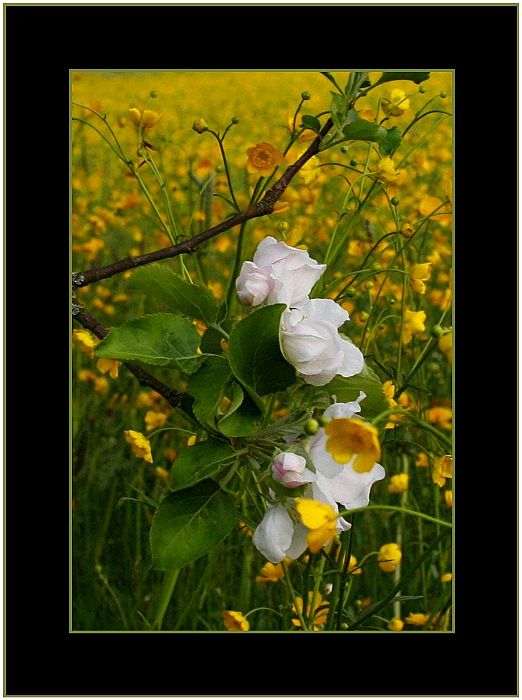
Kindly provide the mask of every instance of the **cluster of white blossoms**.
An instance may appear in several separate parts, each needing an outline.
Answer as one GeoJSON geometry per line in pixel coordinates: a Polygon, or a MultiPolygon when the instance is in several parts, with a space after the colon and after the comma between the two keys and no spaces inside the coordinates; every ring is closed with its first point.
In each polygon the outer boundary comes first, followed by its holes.
{"type": "MultiPolygon", "coordinates": [[[[362,472],[354,468],[357,457],[356,453],[344,464],[335,461],[326,447],[328,437],[324,428],[320,428],[310,441],[309,454],[315,472],[307,468],[305,458],[293,452],[283,452],[276,456],[272,463],[272,474],[274,479],[289,489],[296,489],[307,483],[304,497],[329,505],[338,514],[338,504],[349,510],[368,506],[370,491],[373,483],[384,478],[385,474],[384,468],[379,463],[374,463],[369,470],[362,472]]],[[[253,534],[253,542],[257,549],[272,563],[278,563],[285,558],[296,559],[306,550],[308,530],[300,521],[295,505],[295,499],[289,497],[277,502],[274,496],[274,501],[253,534]]],[[[323,415],[328,420],[343,418],[351,418],[361,410],[360,402],[367,396],[361,391],[356,401],[333,404],[326,409],[323,415]]],[[[340,516],[336,522],[336,532],[339,533],[350,528],[351,524],[340,516]]]]}
{"type": "Polygon", "coordinates": [[[325,271],[326,265],[320,264],[311,258],[307,251],[292,247],[269,236],[259,243],[252,261],[244,262],[236,282],[237,295],[242,304],[254,307],[264,304],[269,305],[282,303],[288,306],[281,316],[280,331],[280,345],[283,356],[296,369],[297,375],[307,383],[316,386],[324,386],[338,374],[344,377],[354,376],[363,370],[364,361],[362,353],[354,344],[340,335],[338,329],[345,322],[349,320],[349,314],[339,305],[331,299],[308,299],[312,288],[325,271]]]}

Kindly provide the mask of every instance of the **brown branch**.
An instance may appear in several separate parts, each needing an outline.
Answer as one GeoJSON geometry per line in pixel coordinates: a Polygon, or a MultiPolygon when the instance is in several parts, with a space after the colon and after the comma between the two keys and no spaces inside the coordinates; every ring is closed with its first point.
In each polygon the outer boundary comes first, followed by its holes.
{"type": "Polygon", "coordinates": [[[194,252],[201,243],[248,220],[264,216],[272,213],[275,204],[280,198],[292,179],[306,162],[312,158],[318,151],[322,140],[334,124],[330,118],[322,128],[319,134],[308,148],[294,164],[290,165],[276,183],[268,190],[260,201],[245,211],[241,212],[195,236],[178,244],[143,255],[123,259],[106,266],[82,272],[73,273],[73,288],[78,288],[113,276],[122,272],[165,259],[175,257],[181,254],[194,252]]]}
{"type": "MultiPolygon", "coordinates": [[[[141,386],[148,386],[166,399],[172,407],[178,406],[183,395],[179,392],[169,387],[149,373],[136,363],[129,361],[122,362],[139,382],[141,386]]],[[[83,327],[91,331],[97,338],[102,339],[107,336],[108,330],[103,326],[87,311],[82,307],[77,304],[73,304],[72,310],[73,318],[79,322],[83,327]]]]}

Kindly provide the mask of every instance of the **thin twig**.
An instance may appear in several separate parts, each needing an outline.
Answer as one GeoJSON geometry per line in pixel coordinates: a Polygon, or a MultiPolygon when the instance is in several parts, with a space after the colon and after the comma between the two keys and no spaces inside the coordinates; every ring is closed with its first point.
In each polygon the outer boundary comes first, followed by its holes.
{"type": "MultiPolygon", "coordinates": [[[[183,394],[169,387],[141,367],[136,363],[129,361],[122,362],[127,368],[136,378],[142,386],[148,386],[166,399],[172,407],[178,406],[182,398],[183,394]]],[[[84,308],[77,304],[73,304],[72,310],[73,318],[81,324],[85,328],[91,331],[97,338],[102,339],[107,336],[108,330],[102,325],[84,308]]]]}
{"type": "Polygon", "coordinates": [[[194,253],[200,244],[248,220],[264,216],[272,213],[275,204],[280,198],[292,179],[307,161],[317,153],[322,140],[334,123],[329,119],[322,128],[320,133],[308,148],[295,163],[289,166],[278,181],[267,191],[261,200],[244,211],[237,214],[191,238],[172,246],[139,256],[125,258],[106,266],[82,272],[74,272],[72,278],[73,287],[78,288],[102,280],[131,269],[186,253],[194,253]]]}

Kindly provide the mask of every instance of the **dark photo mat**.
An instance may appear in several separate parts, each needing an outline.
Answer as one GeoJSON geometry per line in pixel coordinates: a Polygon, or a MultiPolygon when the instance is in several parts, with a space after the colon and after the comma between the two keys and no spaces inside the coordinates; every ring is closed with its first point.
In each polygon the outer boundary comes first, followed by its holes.
{"type": "Polygon", "coordinates": [[[110,6],[4,6],[6,129],[5,314],[6,451],[5,466],[5,601],[6,621],[4,691],[6,695],[331,695],[350,696],[429,695],[517,695],[517,450],[516,446],[517,266],[517,40],[518,6],[372,5],[320,5],[272,6],[110,6]],[[443,634],[299,634],[69,633],[69,345],[71,324],[69,304],[69,70],[94,68],[135,69],[376,69],[383,68],[453,70],[455,85],[455,397],[454,418],[458,481],[455,512],[455,633],[443,634]],[[193,38],[192,50],[187,51],[186,35],[193,38]]]}

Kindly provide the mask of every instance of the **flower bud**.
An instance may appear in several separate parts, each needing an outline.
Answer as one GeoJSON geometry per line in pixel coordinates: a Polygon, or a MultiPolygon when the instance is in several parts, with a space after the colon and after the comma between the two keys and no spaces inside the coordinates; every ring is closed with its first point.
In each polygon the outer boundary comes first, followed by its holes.
{"type": "Polygon", "coordinates": [[[278,223],[277,228],[278,232],[282,234],[283,234],[287,233],[289,229],[289,225],[287,221],[283,221],[278,223]]]}
{"type": "Polygon", "coordinates": [[[344,145],[340,147],[340,151],[344,154],[346,154],[348,152],[348,148],[344,145]]]}
{"type": "Polygon", "coordinates": [[[311,96],[310,92],[306,91],[305,91],[301,93],[301,99],[305,101],[310,100],[311,96]]]}
{"type": "Polygon", "coordinates": [[[150,98],[153,99],[157,98],[158,96],[158,92],[154,90],[153,89],[150,93],[150,98]]]}
{"type": "Polygon", "coordinates": [[[320,427],[324,427],[330,423],[331,419],[326,417],[323,415],[317,418],[320,427]]]}
{"type": "Polygon", "coordinates": [[[240,121],[238,117],[234,116],[233,118],[232,116],[231,122],[232,124],[237,125],[239,122],[240,121]]]}
{"type": "Polygon", "coordinates": [[[315,480],[315,474],[306,468],[306,461],[304,457],[291,452],[281,452],[274,460],[272,464],[272,471],[274,479],[286,487],[291,489],[300,487],[303,483],[309,483],[315,480]]]}
{"type": "Polygon", "coordinates": [[[353,158],[350,161],[350,166],[352,167],[356,167],[357,165],[357,160],[353,158]]]}
{"type": "Polygon", "coordinates": [[[396,207],[399,205],[400,201],[396,196],[395,196],[391,198],[391,204],[396,207]]]}
{"type": "Polygon", "coordinates": [[[202,118],[201,118],[194,121],[192,128],[196,133],[201,134],[208,130],[208,126],[206,121],[202,118]]]}
{"type": "Polygon", "coordinates": [[[419,93],[424,94],[426,91],[426,87],[422,85],[420,86],[419,87],[419,93]]]}
{"type": "Polygon", "coordinates": [[[445,99],[447,96],[447,92],[445,91],[441,91],[440,94],[440,98],[445,99]]]}
{"type": "Polygon", "coordinates": [[[438,324],[436,324],[436,325],[432,327],[431,332],[432,337],[437,339],[441,337],[444,333],[444,331],[442,327],[438,324]]]}
{"type": "Polygon", "coordinates": [[[412,224],[408,222],[406,222],[402,225],[401,230],[401,234],[406,238],[410,238],[414,235],[414,230],[412,224]]]}
{"type": "Polygon", "coordinates": [[[315,419],[314,418],[310,418],[305,422],[304,427],[304,432],[308,435],[315,435],[317,432],[320,426],[319,422],[315,419]]]}

